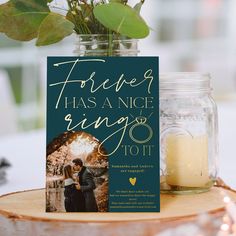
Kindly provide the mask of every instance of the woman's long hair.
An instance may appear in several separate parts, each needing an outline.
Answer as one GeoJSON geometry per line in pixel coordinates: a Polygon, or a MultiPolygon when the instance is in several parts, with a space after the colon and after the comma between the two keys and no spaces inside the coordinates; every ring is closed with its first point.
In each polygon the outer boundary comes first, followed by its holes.
{"type": "Polygon", "coordinates": [[[64,166],[63,169],[63,178],[65,179],[72,178],[73,180],[72,166],[68,164],[69,165],[64,166]]]}

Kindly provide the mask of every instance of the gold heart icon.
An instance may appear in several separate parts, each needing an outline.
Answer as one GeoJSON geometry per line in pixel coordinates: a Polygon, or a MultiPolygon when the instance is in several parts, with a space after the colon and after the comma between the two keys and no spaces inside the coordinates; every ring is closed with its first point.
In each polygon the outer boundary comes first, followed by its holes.
{"type": "Polygon", "coordinates": [[[129,182],[132,183],[130,184],[134,186],[136,183],[136,179],[137,181],[136,177],[132,178],[129,178],[129,182]]]}

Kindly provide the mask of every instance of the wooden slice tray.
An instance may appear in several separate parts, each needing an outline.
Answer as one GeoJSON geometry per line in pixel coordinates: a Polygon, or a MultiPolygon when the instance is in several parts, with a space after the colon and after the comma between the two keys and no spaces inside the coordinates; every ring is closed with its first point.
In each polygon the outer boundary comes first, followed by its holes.
{"type": "MultiPolygon", "coordinates": [[[[205,212],[218,216],[224,213],[224,205],[221,193],[223,187],[213,187],[209,192],[193,195],[161,195],[161,213],[70,213],[45,213],[45,190],[36,190],[13,193],[0,197],[0,236],[8,236],[17,234],[17,236],[33,235],[56,236],[61,235],[66,236],[70,236],[78,230],[80,236],[87,235],[93,236],[100,235],[107,235],[111,236],[128,235],[137,236],[141,235],[150,236],[171,225],[172,226],[180,222],[191,221],[199,214],[205,212]]],[[[236,202],[236,193],[228,188],[223,190],[236,202]]]]}

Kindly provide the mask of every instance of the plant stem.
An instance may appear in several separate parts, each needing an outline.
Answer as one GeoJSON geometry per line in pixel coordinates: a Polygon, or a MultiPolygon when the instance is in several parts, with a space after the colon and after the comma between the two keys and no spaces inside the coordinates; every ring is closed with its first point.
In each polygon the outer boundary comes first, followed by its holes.
{"type": "Polygon", "coordinates": [[[112,56],[112,50],[113,46],[112,43],[113,37],[112,32],[110,29],[108,32],[108,56],[112,56]]]}
{"type": "MultiPolygon", "coordinates": [[[[82,33],[87,34],[91,34],[91,31],[85,21],[85,18],[81,10],[80,12],[77,8],[76,11],[79,16],[80,16],[81,20],[81,24],[84,30],[84,32],[82,33]]],[[[81,0],[81,2],[83,2],[85,4],[86,8],[90,9],[91,10],[89,5],[87,4],[86,0],[81,0]]]]}
{"type": "Polygon", "coordinates": [[[71,13],[74,19],[75,25],[75,30],[78,34],[80,32],[81,28],[79,24],[77,24],[77,22],[76,18],[72,12],[73,12],[73,8],[71,4],[70,0],[67,0],[68,5],[71,13]],[[78,29],[78,33],[77,31],[78,29]]]}
{"type": "MultiPolygon", "coordinates": [[[[79,12],[81,11],[77,9],[75,4],[77,4],[77,2],[74,4],[73,5],[71,0],[67,0],[68,5],[72,15],[74,19],[75,24],[78,30],[78,33],[76,29],[76,32],[79,34],[91,34],[91,32],[86,23],[85,22],[84,16],[83,16],[82,12],[79,12]],[[77,17],[72,13],[74,12],[76,13],[77,17]],[[77,21],[79,17],[79,24],[77,21]]],[[[79,2],[78,3],[79,5],[79,2]]]]}

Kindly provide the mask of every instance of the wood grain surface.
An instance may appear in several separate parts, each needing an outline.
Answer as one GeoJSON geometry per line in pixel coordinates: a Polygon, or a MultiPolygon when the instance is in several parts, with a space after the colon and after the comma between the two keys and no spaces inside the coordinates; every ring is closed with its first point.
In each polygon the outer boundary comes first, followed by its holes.
{"type": "MultiPolygon", "coordinates": [[[[222,200],[221,187],[213,187],[209,192],[191,195],[175,195],[161,194],[161,213],[45,213],[45,190],[36,190],[14,193],[3,196],[0,199],[0,214],[9,217],[19,219],[46,221],[54,221],[83,222],[91,223],[92,222],[104,223],[113,222],[142,221],[151,221],[156,220],[163,221],[174,219],[188,218],[188,217],[197,215],[204,212],[216,213],[224,210],[224,204],[222,200]]],[[[236,193],[228,189],[223,189],[231,198],[236,201],[236,193]]]]}
{"type": "Polygon", "coordinates": [[[56,236],[60,235],[67,236],[75,235],[84,236],[149,236],[156,236],[162,231],[166,229],[175,227],[183,223],[195,222],[196,218],[199,213],[207,212],[215,217],[222,217],[225,211],[223,201],[222,191],[225,191],[236,203],[236,192],[229,187],[219,178],[216,187],[212,188],[209,192],[191,195],[161,195],[161,212],[159,213],[69,213],[45,213],[45,189],[19,192],[5,195],[0,197],[0,236],[56,236]]]}

